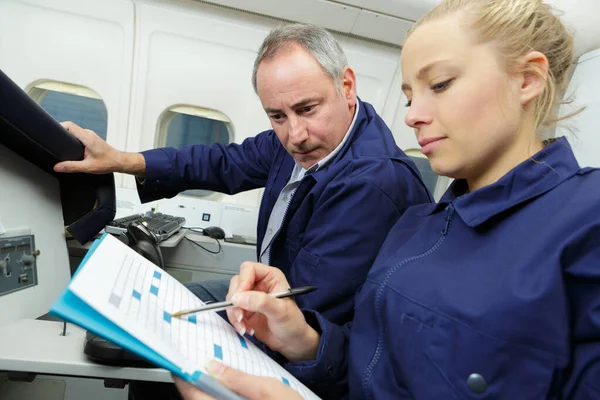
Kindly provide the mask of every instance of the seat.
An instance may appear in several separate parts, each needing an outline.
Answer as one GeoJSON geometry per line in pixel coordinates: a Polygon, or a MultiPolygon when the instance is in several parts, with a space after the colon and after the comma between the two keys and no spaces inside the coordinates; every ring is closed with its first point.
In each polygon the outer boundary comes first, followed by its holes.
{"type": "Polygon", "coordinates": [[[60,161],[82,160],[84,156],[84,146],[47,113],[25,92],[0,69],[0,144],[17,154],[56,178],[59,182],[64,222],[67,234],[83,244],[91,240],[103,229],[106,224],[114,219],[116,212],[116,194],[113,174],[98,175],[82,174],[59,174],[53,171],[53,166],[60,161]]]}

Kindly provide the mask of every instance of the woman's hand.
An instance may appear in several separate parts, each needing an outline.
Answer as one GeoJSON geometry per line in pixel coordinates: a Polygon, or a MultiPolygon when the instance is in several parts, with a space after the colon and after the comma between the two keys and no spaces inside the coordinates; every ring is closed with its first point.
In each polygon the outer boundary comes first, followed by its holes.
{"type": "MultiPolygon", "coordinates": [[[[228,367],[212,360],[206,370],[215,378],[219,380],[222,384],[236,393],[251,400],[302,400],[301,396],[291,388],[275,378],[267,378],[250,375],[228,367]]],[[[214,398],[204,393],[198,388],[178,378],[174,377],[174,381],[177,388],[185,400],[214,400],[214,398]]]]}
{"type": "Polygon", "coordinates": [[[240,334],[248,333],[254,335],[271,349],[280,353],[290,361],[315,360],[320,339],[320,335],[306,322],[304,316],[292,298],[273,298],[273,294],[289,291],[290,286],[281,270],[255,262],[246,262],[241,265],[240,274],[233,277],[231,281],[227,299],[231,300],[236,307],[227,310],[227,314],[230,321],[240,334]]]}

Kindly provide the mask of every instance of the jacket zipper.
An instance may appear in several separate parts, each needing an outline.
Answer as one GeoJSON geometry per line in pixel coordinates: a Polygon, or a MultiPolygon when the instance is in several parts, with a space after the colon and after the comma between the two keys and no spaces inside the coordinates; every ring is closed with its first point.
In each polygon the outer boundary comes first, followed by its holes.
{"type": "MultiPolygon", "coordinates": [[[[283,218],[281,221],[281,225],[271,240],[271,243],[269,243],[269,265],[273,266],[272,260],[273,250],[273,244],[275,241],[275,239],[281,230],[281,229],[285,223],[285,219],[287,218],[287,213],[290,208],[290,204],[292,203],[292,198],[296,193],[294,190],[294,193],[289,197],[287,207],[286,205],[285,210],[283,214],[283,218]]],[[[295,189],[298,190],[298,188],[295,189]]]]}
{"type": "Polygon", "coordinates": [[[433,246],[421,254],[404,259],[388,271],[378,289],[375,298],[375,311],[378,328],[378,337],[377,344],[374,355],[366,369],[362,382],[363,390],[367,399],[373,399],[372,393],[369,392],[369,383],[375,368],[380,358],[383,351],[383,334],[384,328],[380,310],[383,293],[388,281],[397,270],[411,262],[425,257],[430,255],[440,247],[444,241],[448,233],[455,210],[451,202],[446,209],[445,222],[439,238],[433,246]]]}
{"type": "Polygon", "coordinates": [[[272,237],[271,242],[269,245],[268,251],[269,259],[268,257],[269,265],[273,266],[272,265],[272,251],[273,247],[272,244],[274,243],[275,239],[280,232],[285,223],[289,209],[296,192],[300,188],[300,184],[302,183],[303,178],[298,185],[298,187],[293,191],[291,195],[289,195],[287,205],[279,228],[272,237]]]}

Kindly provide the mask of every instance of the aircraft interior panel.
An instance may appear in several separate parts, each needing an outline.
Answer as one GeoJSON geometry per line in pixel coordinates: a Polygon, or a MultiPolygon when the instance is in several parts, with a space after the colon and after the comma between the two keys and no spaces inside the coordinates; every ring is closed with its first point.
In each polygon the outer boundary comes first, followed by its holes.
{"type": "MultiPolygon", "coordinates": [[[[0,256],[4,264],[0,276],[0,287],[7,288],[8,284],[23,275],[28,275],[27,270],[37,272],[35,285],[23,289],[0,293],[0,326],[24,318],[35,318],[46,313],[49,304],[57,298],[69,281],[70,275],[65,239],[63,217],[58,180],[52,178],[40,169],[0,144],[0,157],[3,161],[0,167],[0,179],[2,186],[0,193],[0,229],[1,233],[0,256]],[[33,235],[33,247],[28,251],[10,251],[10,249],[24,244],[23,240],[13,241],[17,238],[25,238],[33,235]],[[40,252],[29,265],[23,263],[22,258],[24,254],[32,255],[36,250],[40,252]],[[8,259],[12,254],[17,255],[18,260],[8,259]]],[[[25,286],[20,281],[18,286],[25,286]]]]}

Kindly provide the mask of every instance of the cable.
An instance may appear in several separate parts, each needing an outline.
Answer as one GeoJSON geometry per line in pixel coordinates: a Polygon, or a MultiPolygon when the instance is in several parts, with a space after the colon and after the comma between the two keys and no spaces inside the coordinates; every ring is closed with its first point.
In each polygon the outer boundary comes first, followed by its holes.
{"type": "Polygon", "coordinates": [[[195,245],[212,254],[219,254],[221,251],[221,246],[220,242],[216,239],[212,238],[217,242],[219,248],[218,249],[217,251],[213,251],[208,249],[196,242],[184,236],[185,239],[191,243],[195,245]]]}
{"type": "MultiPolygon", "coordinates": [[[[212,254],[218,254],[220,253],[222,248],[220,243],[218,239],[214,238],[210,237],[215,240],[218,246],[218,250],[217,251],[213,251],[206,248],[197,242],[188,238],[188,237],[184,235],[184,238],[189,242],[195,245],[212,254]]],[[[193,232],[200,233],[195,229],[201,229],[203,228],[195,227],[192,227],[188,228],[183,228],[193,232]]]]}

